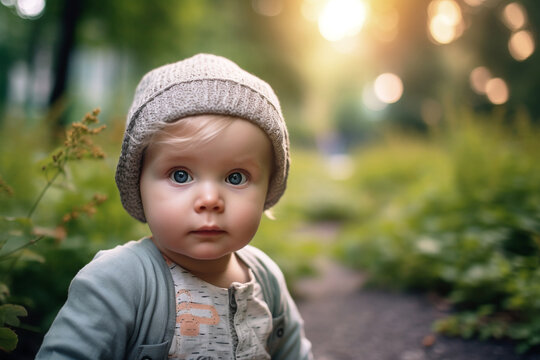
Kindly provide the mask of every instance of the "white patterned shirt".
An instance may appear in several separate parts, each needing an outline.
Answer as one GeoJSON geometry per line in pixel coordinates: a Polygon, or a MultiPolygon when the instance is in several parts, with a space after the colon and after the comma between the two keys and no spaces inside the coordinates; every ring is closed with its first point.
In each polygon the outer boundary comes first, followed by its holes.
{"type": "Polygon", "coordinates": [[[250,281],[246,283],[234,282],[229,289],[218,287],[203,281],[170,260],[166,259],[174,282],[176,297],[176,326],[172,344],[169,353],[169,359],[196,360],[247,359],[251,360],[264,359],[270,359],[266,344],[272,330],[272,315],[264,299],[260,285],[256,282],[253,273],[249,270],[250,281]]]}

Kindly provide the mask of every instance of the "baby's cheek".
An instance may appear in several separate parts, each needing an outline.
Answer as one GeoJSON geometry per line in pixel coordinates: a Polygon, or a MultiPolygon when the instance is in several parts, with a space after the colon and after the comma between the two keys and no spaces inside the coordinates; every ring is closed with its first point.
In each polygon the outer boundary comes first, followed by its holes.
{"type": "Polygon", "coordinates": [[[239,225],[243,230],[244,235],[249,237],[253,237],[257,231],[261,219],[262,213],[262,207],[257,204],[257,205],[242,208],[238,212],[239,225]]]}
{"type": "Polygon", "coordinates": [[[151,231],[154,236],[159,238],[163,242],[170,241],[171,238],[176,238],[175,234],[179,231],[177,224],[179,223],[177,218],[168,211],[163,211],[160,209],[153,209],[155,210],[150,218],[147,217],[148,225],[151,231]]]}

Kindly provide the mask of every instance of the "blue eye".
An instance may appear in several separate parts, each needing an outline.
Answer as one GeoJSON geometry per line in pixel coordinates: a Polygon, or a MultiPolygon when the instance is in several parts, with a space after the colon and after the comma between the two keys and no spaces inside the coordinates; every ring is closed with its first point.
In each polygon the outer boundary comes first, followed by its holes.
{"type": "Polygon", "coordinates": [[[180,184],[184,184],[192,181],[193,180],[191,176],[187,171],[183,170],[176,170],[171,173],[171,179],[175,182],[180,184]]]}
{"type": "Polygon", "coordinates": [[[240,185],[245,183],[246,181],[247,183],[247,176],[244,174],[240,172],[233,172],[227,176],[226,181],[227,182],[233,185],[240,185]]]}

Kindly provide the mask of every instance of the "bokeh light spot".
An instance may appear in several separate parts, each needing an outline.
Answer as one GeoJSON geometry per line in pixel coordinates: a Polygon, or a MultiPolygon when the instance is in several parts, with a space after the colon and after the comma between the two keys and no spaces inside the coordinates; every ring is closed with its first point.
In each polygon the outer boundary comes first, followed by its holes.
{"type": "Polygon", "coordinates": [[[430,20],[430,24],[429,28],[432,36],[435,41],[441,44],[447,44],[451,42],[455,39],[456,32],[455,27],[447,22],[444,16],[439,15],[434,17],[430,20]]]}
{"type": "Polygon", "coordinates": [[[518,3],[514,2],[506,5],[503,11],[503,20],[506,26],[510,29],[514,31],[521,29],[526,24],[527,20],[526,11],[522,5],[518,3]]]}
{"type": "Polygon", "coordinates": [[[457,38],[461,33],[463,25],[463,20],[461,10],[458,4],[452,0],[433,0],[428,7],[428,13],[429,17],[428,24],[429,33],[434,41],[439,44],[448,44],[457,38]]]}
{"type": "Polygon", "coordinates": [[[486,87],[487,83],[492,77],[491,73],[487,68],[483,66],[479,66],[472,70],[470,74],[470,83],[473,90],[477,93],[482,95],[486,93],[486,87]]]}
{"type": "Polygon", "coordinates": [[[338,41],[351,36],[357,35],[363,27],[367,14],[367,9],[365,3],[359,0],[330,0],[323,9],[318,19],[319,30],[322,36],[329,41],[338,41]]]}
{"type": "Polygon", "coordinates": [[[441,16],[446,23],[450,25],[456,25],[460,22],[462,17],[460,7],[455,1],[451,0],[439,0],[431,2],[429,6],[428,11],[433,17],[437,16],[441,16]]]}
{"type": "Polygon", "coordinates": [[[522,61],[526,59],[532,55],[535,49],[535,44],[531,33],[525,30],[521,30],[521,31],[514,33],[511,37],[508,44],[509,51],[512,57],[517,60],[522,61]]]}
{"type": "Polygon", "coordinates": [[[486,87],[486,95],[489,101],[496,105],[500,104],[504,104],[508,100],[509,96],[509,91],[508,87],[506,83],[503,79],[499,78],[492,78],[487,82],[486,87]]]}
{"type": "Polygon", "coordinates": [[[463,2],[472,7],[474,7],[482,5],[485,1],[486,0],[463,0],[465,1],[463,2]]]}
{"type": "Polygon", "coordinates": [[[401,97],[403,93],[403,84],[401,79],[397,75],[390,73],[384,73],[377,77],[374,83],[374,90],[375,94],[379,100],[385,103],[389,104],[397,102],[401,97]]]}
{"type": "Polygon", "coordinates": [[[17,11],[20,16],[26,18],[32,18],[40,16],[43,11],[45,7],[45,0],[17,0],[17,11]]]}
{"type": "Polygon", "coordinates": [[[5,6],[10,7],[15,6],[16,2],[16,0],[0,0],[1,3],[5,6]]]}

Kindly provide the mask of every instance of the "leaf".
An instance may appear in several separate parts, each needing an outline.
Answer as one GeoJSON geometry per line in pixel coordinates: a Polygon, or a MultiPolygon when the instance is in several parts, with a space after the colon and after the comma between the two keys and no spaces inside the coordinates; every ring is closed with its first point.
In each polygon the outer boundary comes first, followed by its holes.
{"type": "Polygon", "coordinates": [[[43,263],[45,262],[45,258],[41,255],[29,249],[24,249],[21,251],[21,255],[20,260],[23,261],[31,261],[39,263],[43,263]]]}
{"type": "Polygon", "coordinates": [[[23,306],[11,304],[5,304],[0,306],[0,326],[6,324],[12,326],[19,326],[20,322],[19,317],[28,315],[26,310],[23,306]]]}
{"type": "Polygon", "coordinates": [[[8,234],[12,236],[16,236],[31,235],[33,229],[33,225],[31,219],[27,217],[8,217],[0,216],[0,229],[2,233],[8,234]]]}
{"type": "Polygon", "coordinates": [[[18,342],[18,338],[14,331],[8,328],[4,327],[0,327],[0,349],[8,352],[13,351],[16,347],[18,342]]]}
{"type": "Polygon", "coordinates": [[[6,284],[2,283],[0,283],[0,302],[4,302],[9,294],[9,289],[6,284]]]}

